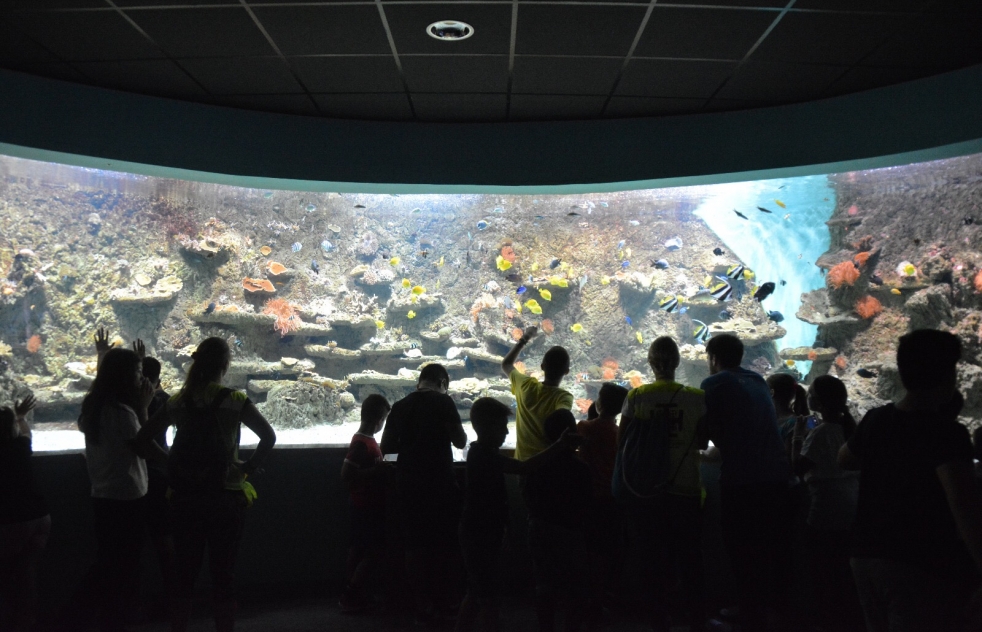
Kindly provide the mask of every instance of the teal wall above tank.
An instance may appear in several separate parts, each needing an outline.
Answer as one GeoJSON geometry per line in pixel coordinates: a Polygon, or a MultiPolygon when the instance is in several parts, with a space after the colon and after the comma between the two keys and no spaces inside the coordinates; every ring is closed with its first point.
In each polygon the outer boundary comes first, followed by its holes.
{"type": "Polygon", "coordinates": [[[268,188],[378,192],[567,192],[633,189],[803,175],[894,165],[982,151],[982,65],[893,86],[819,101],[762,109],[655,118],[525,123],[445,124],[352,121],[246,111],[106,90],[0,70],[0,154],[150,175],[268,188]]]}

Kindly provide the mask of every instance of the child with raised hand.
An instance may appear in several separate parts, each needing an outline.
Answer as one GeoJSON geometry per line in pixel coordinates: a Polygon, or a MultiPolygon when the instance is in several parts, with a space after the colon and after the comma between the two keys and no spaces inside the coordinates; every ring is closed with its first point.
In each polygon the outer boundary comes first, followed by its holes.
{"type": "Polygon", "coordinates": [[[467,574],[467,593],[461,607],[456,626],[457,632],[472,630],[478,622],[483,630],[497,630],[502,576],[500,557],[509,513],[504,474],[508,473],[524,475],[565,454],[571,455],[578,436],[566,431],[547,449],[523,462],[504,456],[499,451],[508,433],[507,421],[511,411],[508,406],[492,398],[484,397],[474,402],[470,413],[471,423],[479,439],[470,445],[467,458],[467,481],[463,514],[459,530],[460,543],[467,574]]]}
{"type": "Polygon", "coordinates": [[[339,603],[343,613],[354,613],[366,610],[369,606],[365,585],[378,565],[385,542],[385,478],[390,469],[390,465],[382,461],[382,453],[374,436],[382,429],[391,407],[385,398],[377,393],[366,397],[361,406],[361,425],[352,438],[341,472],[341,480],[349,486],[351,533],[346,572],[346,586],[339,603]]]}

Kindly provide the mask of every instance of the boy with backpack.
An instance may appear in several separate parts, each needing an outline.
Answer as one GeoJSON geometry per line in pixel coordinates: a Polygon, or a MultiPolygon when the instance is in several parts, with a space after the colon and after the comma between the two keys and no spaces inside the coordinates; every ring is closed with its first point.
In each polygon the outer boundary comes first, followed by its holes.
{"type": "Polygon", "coordinates": [[[679,583],[682,589],[681,601],[693,630],[702,628],[704,618],[702,553],[701,546],[703,489],[699,469],[699,449],[705,448],[708,442],[704,423],[705,407],[703,391],[675,382],[675,373],[680,361],[678,346],[671,337],[660,337],[653,342],[648,351],[648,360],[656,379],[629,392],[622,411],[619,432],[617,457],[612,485],[614,498],[625,504],[645,577],[642,585],[651,593],[642,596],[649,603],[652,629],[667,632],[670,628],[668,605],[670,588],[679,583]]]}
{"type": "Polygon", "coordinates": [[[374,436],[382,429],[391,407],[383,395],[371,394],[362,402],[360,427],[352,438],[341,472],[341,480],[349,486],[351,518],[351,535],[346,568],[346,586],[339,600],[342,613],[354,613],[366,610],[369,606],[369,600],[365,590],[365,584],[377,566],[385,544],[385,478],[390,470],[390,464],[383,462],[381,449],[374,436]]]}

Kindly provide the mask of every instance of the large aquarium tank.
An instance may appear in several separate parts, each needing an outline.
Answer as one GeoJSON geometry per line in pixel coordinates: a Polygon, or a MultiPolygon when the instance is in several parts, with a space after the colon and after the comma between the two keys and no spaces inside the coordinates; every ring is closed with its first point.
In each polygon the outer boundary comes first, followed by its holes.
{"type": "Polygon", "coordinates": [[[569,195],[336,193],[248,188],[130,174],[0,156],[0,398],[5,402],[32,392],[40,402],[33,416],[36,451],[77,450],[84,444],[74,422],[96,369],[93,333],[105,326],[120,346],[141,339],[163,366],[163,386],[172,393],[181,386],[194,347],[209,335],[226,338],[234,354],[226,383],[245,391],[278,431],[279,445],[344,445],[357,425],[360,401],[376,392],[394,402],[414,388],[421,365],[439,361],[451,372],[450,392],[465,419],[472,401],[486,395],[514,405],[500,360],[528,325],[541,332],[521,355],[518,369],[535,376],[545,349],[560,344],[570,352],[573,367],[564,384],[575,396],[574,412],[582,417],[605,380],[634,386],[650,379],[645,352],[656,336],[672,335],[682,347],[681,381],[696,385],[708,374],[704,345],[714,334],[735,333],[746,343],[745,366],[760,373],[789,372],[804,380],[829,372],[846,381],[856,414],[903,395],[893,358],[898,336],[917,327],[945,328],[961,336],[966,353],[959,373],[967,402],[963,422],[974,426],[982,410],[982,154],[893,168],[704,186],[569,195]]]}

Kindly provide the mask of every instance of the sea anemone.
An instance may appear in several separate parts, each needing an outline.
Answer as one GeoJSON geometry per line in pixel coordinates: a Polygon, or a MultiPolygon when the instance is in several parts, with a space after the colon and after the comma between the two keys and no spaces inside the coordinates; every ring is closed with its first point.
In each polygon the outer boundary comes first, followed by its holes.
{"type": "Polygon", "coordinates": [[[516,259],[516,255],[513,248],[509,245],[504,245],[501,249],[500,253],[503,259],[507,260],[511,263],[514,263],[516,259]]]}
{"type": "Polygon", "coordinates": [[[605,368],[609,367],[616,371],[619,367],[618,361],[612,357],[607,357],[602,361],[601,366],[605,368]]]}
{"type": "Polygon", "coordinates": [[[270,261],[267,265],[267,270],[270,274],[275,276],[280,275],[287,271],[287,267],[278,262],[270,261]]]}
{"type": "Polygon", "coordinates": [[[40,349],[42,345],[42,340],[39,334],[33,334],[27,341],[26,345],[26,349],[29,353],[33,354],[37,353],[40,349]]]}
{"type": "Polygon", "coordinates": [[[554,325],[551,319],[543,319],[540,324],[542,331],[546,334],[552,334],[554,331],[554,325]]]}
{"type": "Polygon", "coordinates": [[[593,400],[589,399],[576,399],[575,404],[581,414],[587,414],[589,410],[591,405],[593,404],[593,400]]]}
{"type": "Polygon", "coordinates": [[[640,387],[643,383],[643,379],[640,375],[636,375],[629,378],[629,383],[632,388],[636,388],[640,387]]]}
{"type": "Polygon", "coordinates": [[[863,319],[868,319],[874,317],[883,311],[883,307],[880,301],[871,296],[868,295],[856,301],[855,310],[863,319]]]}
{"type": "Polygon", "coordinates": [[[243,288],[248,292],[252,293],[261,292],[265,292],[272,293],[276,291],[272,283],[266,279],[247,278],[249,277],[243,279],[242,284],[243,288]]]}
{"type": "Polygon", "coordinates": [[[523,333],[522,329],[516,327],[512,329],[510,333],[513,340],[518,341],[522,337],[523,333]]]}
{"type": "Polygon", "coordinates": [[[982,292],[982,270],[980,270],[974,278],[974,287],[977,292],[982,292]]]}
{"type": "Polygon", "coordinates": [[[808,360],[810,361],[814,361],[817,359],[818,355],[817,351],[813,350],[810,350],[807,355],[808,360]]]}
{"type": "Polygon", "coordinates": [[[616,378],[616,369],[609,366],[603,366],[601,369],[601,376],[603,380],[612,380],[616,378]]]}
{"type": "Polygon", "coordinates": [[[838,369],[843,370],[847,367],[848,362],[845,356],[840,355],[835,358],[834,363],[838,369]]]}
{"type": "Polygon", "coordinates": [[[839,289],[844,285],[852,286],[860,275],[859,271],[855,266],[852,261],[847,261],[836,265],[829,270],[827,278],[829,282],[835,289],[839,289]]]}
{"type": "Polygon", "coordinates": [[[278,298],[266,300],[263,310],[263,314],[275,316],[274,329],[279,332],[281,336],[285,336],[290,332],[299,329],[301,321],[297,313],[297,308],[285,299],[278,298]]]}
{"type": "Polygon", "coordinates": [[[853,259],[856,265],[860,266],[864,266],[867,262],[871,255],[871,253],[867,251],[856,253],[853,259]]]}

